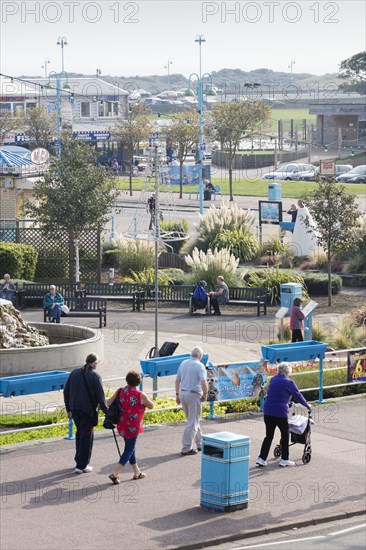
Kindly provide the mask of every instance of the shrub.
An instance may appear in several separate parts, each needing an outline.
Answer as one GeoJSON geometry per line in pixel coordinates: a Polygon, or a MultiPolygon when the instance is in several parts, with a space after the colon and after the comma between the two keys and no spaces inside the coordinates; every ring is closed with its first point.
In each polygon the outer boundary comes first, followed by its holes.
{"type": "Polygon", "coordinates": [[[336,349],[345,349],[359,347],[365,345],[366,337],[366,327],[359,327],[355,324],[354,320],[350,317],[345,317],[339,321],[332,331],[329,337],[329,344],[336,349]]]}
{"type": "Polygon", "coordinates": [[[200,216],[200,222],[198,228],[198,237],[192,248],[197,248],[205,252],[210,248],[212,249],[216,247],[212,244],[217,236],[221,234],[225,230],[232,230],[249,229],[253,224],[255,219],[249,210],[247,211],[239,208],[235,202],[230,204],[223,202],[220,209],[216,208],[213,204],[205,215],[200,216]]]}
{"type": "Polygon", "coordinates": [[[294,282],[302,285],[303,293],[303,298],[308,298],[307,292],[303,277],[300,275],[291,271],[280,270],[278,265],[267,267],[267,269],[248,272],[244,277],[245,285],[249,287],[256,287],[254,288],[264,287],[267,289],[268,297],[268,302],[273,305],[279,304],[280,300],[280,285],[289,282],[294,282]]]}
{"type": "Polygon", "coordinates": [[[253,259],[257,255],[259,247],[259,239],[254,235],[252,235],[246,227],[239,227],[241,228],[225,229],[215,237],[211,243],[211,248],[223,249],[227,249],[237,258],[242,262],[246,262],[253,259]]]}
{"type": "Polygon", "coordinates": [[[33,281],[35,277],[36,266],[38,254],[37,250],[33,246],[21,244],[4,242],[0,242],[0,273],[9,273],[13,279],[19,278],[33,281]]]}
{"type": "Polygon", "coordinates": [[[121,275],[129,275],[131,271],[135,271],[137,273],[141,272],[152,267],[154,262],[154,243],[151,241],[136,240],[125,238],[121,236],[117,236],[111,241],[117,251],[115,255],[116,259],[116,267],[118,267],[121,275]]]}
{"type": "Polygon", "coordinates": [[[185,244],[188,238],[188,233],[189,227],[188,222],[184,219],[180,220],[168,220],[160,222],[161,236],[162,241],[167,243],[172,248],[174,253],[179,253],[182,248],[185,244]],[[178,240],[173,240],[175,238],[178,240]]]}
{"type": "Polygon", "coordinates": [[[171,279],[173,284],[178,285],[179,285],[183,284],[184,280],[184,275],[185,275],[183,270],[176,268],[165,268],[163,269],[159,269],[159,272],[161,272],[165,274],[171,279]]]}
{"type": "MultiPolygon", "coordinates": [[[[137,273],[130,269],[130,276],[123,277],[122,282],[129,282],[141,284],[145,284],[149,285],[154,284],[155,280],[155,272],[154,268],[149,268],[137,273]]],[[[166,285],[174,283],[173,282],[169,275],[162,270],[158,270],[158,284],[166,285]]]]}
{"type": "Polygon", "coordinates": [[[289,254],[289,244],[285,243],[282,243],[280,237],[278,236],[271,238],[267,241],[261,245],[259,252],[260,256],[264,256],[287,255],[289,254]]]}
{"type": "Polygon", "coordinates": [[[185,277],[186,282],[193,284],[200,280],[205,280],[210,288],[215,288],[216,284],[216,279],[218,275],[222,275],[229,286],[240,286],[240,275],[237,271],[237,267],[239,263],[238,259],[226,249],[219,250],[215,249],[213,253],[210,248],[206,253],[195,248],[191,255],[184,256],[186,261],[191,268],[191,274],[185,277]]]}
{"type": "Polygon", "coordinates": [[[118,251],[118,250],[114,245],[112,242],[104,242],[102,246],[102,266],[105,267],[112,267],[116,268],[117,267],[118,255],[117,257],[118,251]]]}
{"type": "MultiPolygon", "coordinates": [[[[314,273],[300,272],[303,278],[307,289],[309,294],[312,294],[318,296],[328,296],[328,275],[321,273],[314,273]]],[[[342,288],[342,280],[340,276],[336,275],[331,275],[332,285],[332,294],[338,294],[342,288]]]]}
{"type": "Polygon", "coordinates": [[[359,308],[356,309],[351,312],[351,317],[356,325],[357,326],[366,326],[366,306],[364,305],[359,308]]]}

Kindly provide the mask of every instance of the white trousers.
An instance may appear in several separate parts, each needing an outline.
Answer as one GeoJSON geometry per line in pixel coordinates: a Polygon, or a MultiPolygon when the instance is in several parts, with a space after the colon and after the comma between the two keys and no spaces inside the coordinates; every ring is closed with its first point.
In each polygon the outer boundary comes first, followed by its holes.
{"type": "Polygon", "coordinates": [[[200,426],[200,421],[202,406],[201,398],[199,394],[186,391],[186,392],[181,391],[179,395],[182,407],[187,418],[187,424],[182,437],[182,452],[189,452],[193,447],[194,441],[198,447],[202,445],[202,434],[200,426]]]}

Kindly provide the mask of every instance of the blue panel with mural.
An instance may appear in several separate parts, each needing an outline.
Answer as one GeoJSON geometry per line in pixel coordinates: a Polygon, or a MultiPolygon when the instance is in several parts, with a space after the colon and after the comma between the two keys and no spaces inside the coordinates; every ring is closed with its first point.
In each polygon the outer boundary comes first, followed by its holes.
{"type": "Polygon", "coordinates": [[[224,364],[207,367],[208,389],[208,401],[219,401],[245,398],[258,397],[262,387],[266,381],[266,361],[246,362],[224,364]]]}

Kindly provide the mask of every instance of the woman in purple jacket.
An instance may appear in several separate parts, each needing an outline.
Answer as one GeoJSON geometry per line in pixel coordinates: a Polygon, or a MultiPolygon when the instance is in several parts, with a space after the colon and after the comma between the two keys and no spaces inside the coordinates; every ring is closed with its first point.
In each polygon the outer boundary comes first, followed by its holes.
{"type": "Polygon", "coordinates": [[[270,381],[264,405],[264,418],[266,429],[266,436],[263,441],[260,453],[255,463],[260,466],[267,466],[266,460],[268,456],[276,427],[280,428],[281,436],[281,442],[282,456],[279,465],[283,467],[290,466],[295,466],[295,462],[289,460],[289,430],[288,421],[289,403],[292,400],[306,407],[310,410],[311,407],[304,398],[293,381],[288,378],[292,371],[291,367],[287,362],[283,362],[278,365],[278,374],[272,377],[270,381]]]}

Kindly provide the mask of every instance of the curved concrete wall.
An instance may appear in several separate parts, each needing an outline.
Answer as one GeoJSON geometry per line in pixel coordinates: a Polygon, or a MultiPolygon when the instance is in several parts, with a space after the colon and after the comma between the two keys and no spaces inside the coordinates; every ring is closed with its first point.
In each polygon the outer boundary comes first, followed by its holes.
{"type": "Polygon", "coordinates": [[[37,323],[28,323],[39,330],[44,330],[54,343],[45,347],[0,350],[0,376],[9,376],[37,372],[41,372],[55,370],[70,370],[84,365],[86,356],[90,353],[96,353],[101,360],[104,356],[104,341],[102,331],[86,327],[63,324],[37,323]]]}

